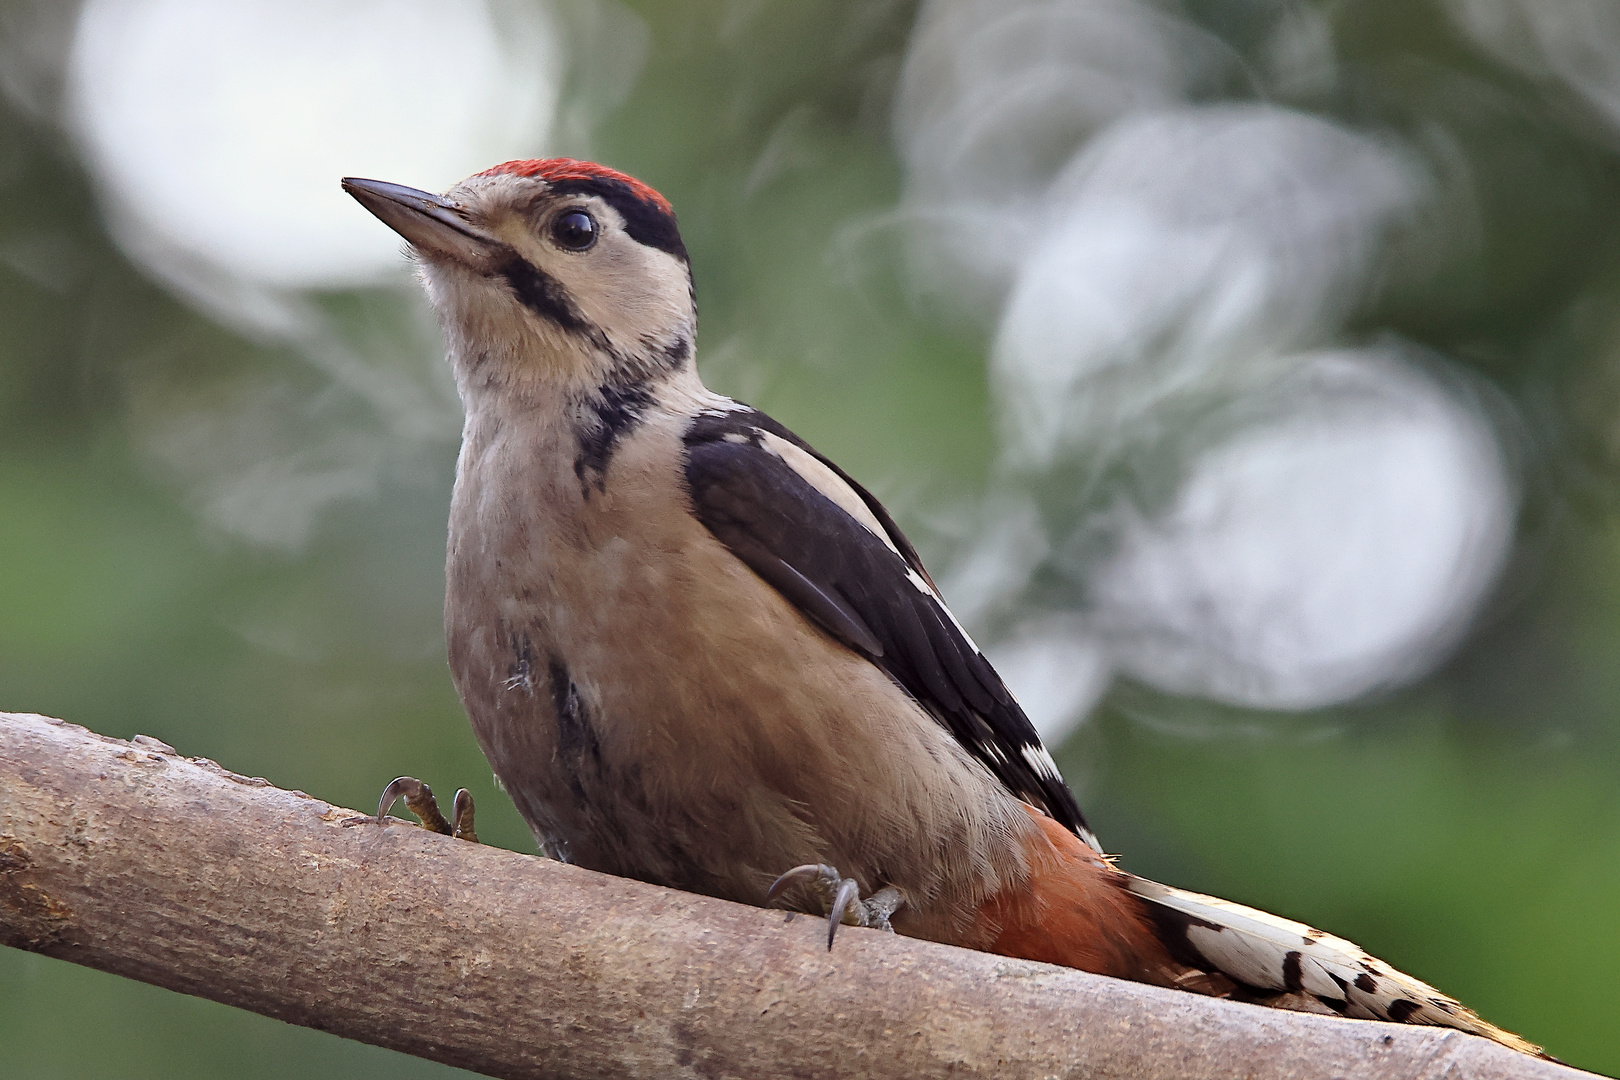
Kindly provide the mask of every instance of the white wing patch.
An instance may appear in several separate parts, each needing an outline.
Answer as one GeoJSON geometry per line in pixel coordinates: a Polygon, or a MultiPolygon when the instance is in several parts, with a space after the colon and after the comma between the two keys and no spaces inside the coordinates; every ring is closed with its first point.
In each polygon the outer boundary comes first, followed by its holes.
{"type": "MultiPolygon", "coordinates": [[[[881,541],[897,555],[901,554],[897,545],[861,497],[831,469],[814,456],[791,442],[761,429],[755,429],[759,434],[762,446],[778,456],[815,489],[841,508],[881,541]]],[[[907,579],[913,586],[936,602],[975,653],[983,653],[933,587],[919,574],[908,566],[907,579]]]]}
{"type": "Polygon", "coordinates": [[[833,471],[814,456],[793,443],[763,429],[755,429],[759,435],[761,445],[780,458],[820,493],[836,504],[898,555],[900,550],[861,497],[833,471]]]}

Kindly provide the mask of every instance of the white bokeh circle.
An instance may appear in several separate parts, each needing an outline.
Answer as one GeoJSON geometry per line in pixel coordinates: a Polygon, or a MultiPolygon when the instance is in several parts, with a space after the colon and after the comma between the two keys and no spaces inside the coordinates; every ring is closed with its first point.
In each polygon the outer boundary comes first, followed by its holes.
{"type": "Polygon", "coordinates": [[[1330,351],[1303,358],[1293,377],[1277,389],[1277,410],[1193,458],[1180,489],[1158,513],[1125,520],[1116,553],[1090,576],[1097,624],[1122,670],[1162,688],[1253,706],[1298,709],[1322,707],[1421,675],[1453,646],[1496,578],[1508,550],[1517,500],[1488,417],[1476,402],[1388,349],[1330,351]]]}
{"type": "Polygon", "coordinates": [[[398,239],[353,205],[337,184],[343,175],[367,176],[441,190],[472,171],[544,148],[554,115],[563,64],[557,34],[543,7],[492,4],[476,0],[354,0],[340,5],[303,0],[88,0],[81,13],[68,66],[69,120],[121,243],[158,276],[193,281],[212,272],[275,289],[341,287],[371,282],[398,268],[398,239]]]}

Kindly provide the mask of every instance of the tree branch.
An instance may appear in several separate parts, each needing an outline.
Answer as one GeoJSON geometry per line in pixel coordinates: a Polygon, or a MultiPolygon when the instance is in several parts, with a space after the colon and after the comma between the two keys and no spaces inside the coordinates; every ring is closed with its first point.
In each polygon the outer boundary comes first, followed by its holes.
{"type": "Polygon", "coordinates": [[[829,955],[822,923],[656,887],[430,833],[399,821],[381,828],[365,816],[228,771],[141,736],[129,744],[45,717],[0,713],[0,942],[360,1040],[503,1077],[995,1076],[1000,1077],[1380,1077],[1571,1078],[1584,1075],[1461,1033],[1278,1012],[846,927],[829,955]]]}

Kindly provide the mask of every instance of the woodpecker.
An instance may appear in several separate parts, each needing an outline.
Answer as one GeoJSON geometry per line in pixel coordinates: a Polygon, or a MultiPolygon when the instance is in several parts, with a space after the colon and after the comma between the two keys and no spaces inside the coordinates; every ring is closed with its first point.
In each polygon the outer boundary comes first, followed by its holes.
{"type": "Polygon", "coordinates": [[[694,365],[696,309],[688,258],[670,203],[644,183],[601,165],[562,158],[506,162],[438,194],[352,177],[342,187],[408,242],[441,325],[466,417],[449,519],[445,624],[450,668],[481,748],[547,855],[597,870],[756,905],[786,899],[839,924],[885,927],[912,936],[1196,992],[1355,1017],[1455,1027],[1534,1055],[1539,1049],[1343,940],[1255,909],[1151,882],[1120,870],[1103,850],[1025,713],[949,608],[912,546],[880,503],[839,467],[769,416],[705,388],[694,365]]]}

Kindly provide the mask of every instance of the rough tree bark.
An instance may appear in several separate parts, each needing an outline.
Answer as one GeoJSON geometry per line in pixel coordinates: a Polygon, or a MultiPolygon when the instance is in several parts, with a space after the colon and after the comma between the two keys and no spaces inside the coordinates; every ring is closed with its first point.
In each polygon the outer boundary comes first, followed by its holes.
{"type": "Polygon", "coordinates": [[[382,828],[360,814],[192,759],[144,736],[127,743],[44,717],[0,713],[0,942],[358,1039],[502,1077],[1051,1077],[1146,1078],[1253,1077],[1570,1078],[1585,1075],[1455,1032],[1278,1012],[856,929],[846,929],[829,955],[822,923],[655,887],[429,833],[400,821],[382,828]]]}

